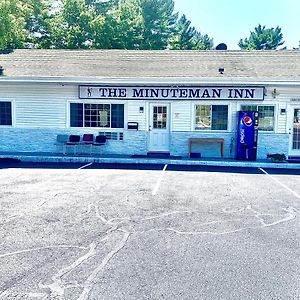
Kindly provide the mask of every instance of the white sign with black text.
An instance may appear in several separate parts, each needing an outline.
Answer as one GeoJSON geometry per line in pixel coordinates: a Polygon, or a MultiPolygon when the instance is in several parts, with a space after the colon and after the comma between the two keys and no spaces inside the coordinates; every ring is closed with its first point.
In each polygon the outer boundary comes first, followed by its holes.
{"type": "Polygon", "coordinates": [[[79,98],[84,99],[134,99],[139,100],[143,99],[160,100],[158,99],[167,100],[205,100],[209,99],[216,100],[264,100],[264,87],[226,87],[218,86],[214,87],[200,86],[129,86],[89,86],[83,85],[79,87],[79,98]]]}

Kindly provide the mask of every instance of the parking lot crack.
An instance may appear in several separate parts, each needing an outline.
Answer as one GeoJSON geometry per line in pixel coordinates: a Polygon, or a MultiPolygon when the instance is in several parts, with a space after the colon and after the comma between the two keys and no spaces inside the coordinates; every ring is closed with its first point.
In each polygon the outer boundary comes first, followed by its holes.
{"type": "Polygon", "coordinates": [[[65,285],[62,280],[62,277],[67,274],[71,272],[79,266],[85,261],[96,254],[96,245],[93,243],[91,243],[89,249],[88,253],[80,257],[74,262],[70,265],[58,271],[58,273],[52,276],[52,283],[47,285],[45,284],[40,283],[39,286],[42,289],[50,289],[50,296],[60,300],[64,300],[65,285]]]}
{"type": "Polygon", "coordinates": [[[122,240],[117,243],[117,244],[112,251],[107,254],[103,259],[100,265],[99,264],[95,270],[90,274],[86,281],[84,285],[84,288],[78,300],[86,300],[88,299],[93,287],[94,286],[96,277],[98,276],[101,271],[103,271],[106,266],[114,256],[116,256],[119,251],[123,249],[127,242],[130,235],[130,233],[126,231],[123,230],[124,234],[122,240]]]}
{"type": "Polygon", "coordinates": [[[253,212],[254,213],[254,217],[258,219],[262,226],[263,227],[269,227],[277,225],[281,223],[287,222],[292,220],[296,218],[296,210],[292,207],[285,208],[281,209],[285,212],[285,216],[282,218],[276,221],[269,223],[266,222],[264,218],[264,217],[268,216],[273,217],[271,216],[276,216],[277,218],[277,215],[269,214],[264,214],[257,211],[250,205],[248,205],[247,208],[248,210],[253,212]]]}

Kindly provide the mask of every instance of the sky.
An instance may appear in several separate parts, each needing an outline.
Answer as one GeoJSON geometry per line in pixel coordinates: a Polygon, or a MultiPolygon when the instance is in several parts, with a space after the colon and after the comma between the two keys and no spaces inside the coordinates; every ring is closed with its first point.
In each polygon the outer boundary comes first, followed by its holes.
{"type": "Polygon", "coordinates": [[[174,0],[175,4],[175,11],[179,12],[179,16],[185,14],[195,28],[203,34],[207,34],[214,42],[214,47],[220,43],[224,43],[228,45],[228,50],[233,50],[240,49],[237,45],[240,39],[249,38],[250,34],[258,24],[264,25],[268,28],[280,26],[283,35],[284,45],[289,49],[299,46],[300,36],[300,0],[174,0]]]}

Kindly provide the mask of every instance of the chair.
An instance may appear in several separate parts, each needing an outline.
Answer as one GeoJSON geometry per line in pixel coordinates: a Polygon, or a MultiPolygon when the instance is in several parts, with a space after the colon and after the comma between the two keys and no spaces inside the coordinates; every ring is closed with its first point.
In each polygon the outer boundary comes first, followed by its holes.
{"type": "Polygon", "coordinates": [[[56,146],[59,147],[61,146],[62,148],[62,152],[65,156],[66,152],[66,146],[69,139],[69,136],[65,134],[58,134],[57,137],[56,142],[56,146]]]}
{"type": "Polygon", "coordinates": [[[90,150],[89,153],[91,156],[91,152],[92,146],[94,142],[94,135],[92,134],[83,134],[82,140],[81,143],[82,146],[89,145],[90,150]]]}
{"type": "Polygon", "coordinates": [[[94,141],[93,146],[102,146],[106,144],[107,140],[106,136],[102,135],[97,135],[95,139],[95,143],[94,141]]]}
{"type": "Polygon", "coordinates": [[[71,135],[70,134],[69,139],[66,145],[69,146],[74,146],[74,154],[76,154],[77,153],[76,149],[77,151],[77,147],[80,143],[80,135],[71,135]]]}

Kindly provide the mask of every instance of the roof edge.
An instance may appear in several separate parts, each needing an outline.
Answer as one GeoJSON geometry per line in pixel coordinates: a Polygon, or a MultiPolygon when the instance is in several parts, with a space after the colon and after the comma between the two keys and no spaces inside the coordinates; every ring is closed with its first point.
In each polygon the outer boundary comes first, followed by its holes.
{"type": "Polygon", "coordinates": [[[291,85],[296,86],[300,85],[300,80],[282,79],[276,79],[272,80],[264,78],[244,78],[240,77],[222,78],[215,78],[209,77],[205,78],[187,77],[146,77],[142,78],[132,77],[125,77],[121,78],[111,77],[53,77],[16,76],[0,76],[0,83],[42,83],[65,84],[114,84],[122,84],[126,85],[133,84],[180,84],[185,85],[189,84],[191,85],[195,84],[215,85],[213,84],[222,85],[276,85],[287,86],[291,85]]]}

